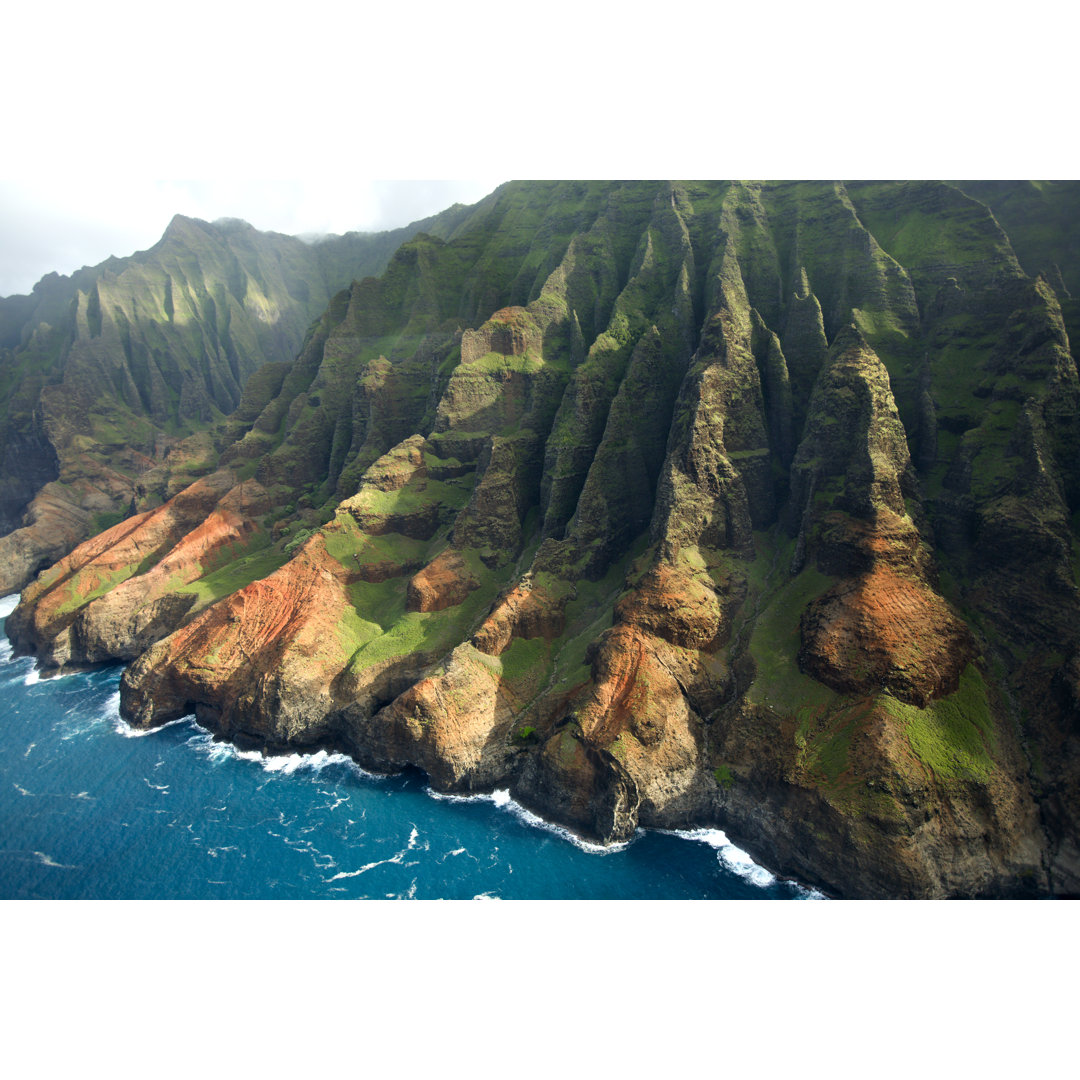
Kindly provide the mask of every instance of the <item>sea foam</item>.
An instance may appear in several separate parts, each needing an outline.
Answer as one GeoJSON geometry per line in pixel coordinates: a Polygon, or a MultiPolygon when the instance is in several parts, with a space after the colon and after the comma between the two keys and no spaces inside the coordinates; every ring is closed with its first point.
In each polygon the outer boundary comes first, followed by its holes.
{"type": "Polygon", "coordinates": [[[214,765],[230,759],[258,764],[265,772],[289,775],[302,771],[308,771],[318,774],[330,766],[341,766],[363,779],[377,781],[385,778],[362,769],[349,755],[340,752],[330,753],[324,749],[308,754],[297,753],[276,755],[266,754],[259,750],[243,750],[230,743],[215,739],[214,734],[196,722],[194,713],[153,728],[137,729],[128,724],[119,714],[119,690],[106,702],[106,710],[112,718],[116,732],[126,738],[142,738],[173,726],[185,724],[193,728],[193,733],[187,740],[187,745],[197,752],[205,755],[214,765]]]}
{"type": "MultiPolygon", "coordinates": [[[[492,792],[466,795],[438,792],[428,786],[426,793],[436,800],[465,803],[490,802],[498,809],[506,811],[528,826],[549,832],[572,844],[581,850],[591,854],[606,855],[624,851],[632,841],[622,842],[605,845],[589,841],[567,828],[545,820],[523,806],[512,798],[508,789],[498,789],[492,792]]],[[[638,829],[635,836],[642,835],[643,830],[638,829]]]]}
{"type": "MultiPolygon", "coordinates": [[[[712,828],[698,828],[687,830],[657,830],[665,834],[706,844],[716,850],[718,860],[727,870],[760,888],[765,889],[777,883],[780,879],[764,867],[756,863],[746,851],[732,844],[723,830],[712,828]]],[[[794,890],[800,899],[826,899],[822,893],[789,880],[785,883],[794,890]]]]}
{"type": "MultiPolygon", "coordinates": [[[[417,848],[418,830],[413,824],[406,846],[387,859],[376,860],[368,863],[353,871],[342,871],[325,880],[327,884],[337,881],[357,877],[379,866],[388,865],[402,865],[407,854],[417,848]]],[[[425,844],[423,850],[427,850],[428,845],[425,844]]]]}
{"type": "Polygon", "coordinates": [[[204,753],[215,763],[231,759],[258,764],[265,772],[287,776],[304,771],[318,775],[329,766],[341,766],[360,778],[376,781],[384,778],[368,772],[347,755],[339,752],[331,753],[324,749],[308,754],[294,753],[286,755],[265,754],[258,750],[244,750],[226,742],[216,741],[212,733],[198,725],[193,718],[188,718],[197,733],[187,740],[189,745],[198,752],[204,753]]]}

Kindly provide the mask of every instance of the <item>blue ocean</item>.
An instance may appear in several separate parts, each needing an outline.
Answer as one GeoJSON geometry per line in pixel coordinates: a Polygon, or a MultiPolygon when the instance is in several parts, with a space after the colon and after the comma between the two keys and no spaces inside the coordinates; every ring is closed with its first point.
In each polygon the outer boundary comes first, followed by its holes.
{"type": "MultiPolygon", "coordinates": [[[[42,680],[29,658],[13,659],[11,645],[0,632],[0,898],[107,899],[810,899],[821,894],[771,875],[714,828],[667,834],[643,830],[628,844],[607,848],[591,845],[519,807],[505,791],[471,798],[441,796],[428,789],[421,774],[371,776],[341,754],[265,756],[216,741],[190,717],[148,733],[136,732],[119,717],[119,666],[42,680]]],[[[0,620],[13,611],[17,597],[0,600],[0,620]]]]}

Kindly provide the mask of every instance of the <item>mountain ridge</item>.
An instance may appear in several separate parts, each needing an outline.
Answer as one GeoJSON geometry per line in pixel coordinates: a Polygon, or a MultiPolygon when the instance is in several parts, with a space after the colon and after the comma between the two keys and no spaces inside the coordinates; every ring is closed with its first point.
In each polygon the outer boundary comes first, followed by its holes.
{"type": "MultiPolygon", "coordinates": [[[[126,258],[114,257],[66,276],[46,274],[29,295],[0,299],[0,383],[5,393],[0,415],[0,528],[0,540],[0,591],[17,591],[37,569],[57,559],[106,522],[147,501],[139,489],[140,477],[171,452],[183,453],[182,442],[238,407],[243,383],[260,365],[291,363],[310,323],[324,310],[332,295],[351,280],[379,271],[413,226],[384,233],[327,237],[314,246],[278,233],[263,233],[233,218],[216,224],[176,214],[155,246],[126,258]]],[[[467,208],[459,206],[414,225],[439,231],[451,229],[467,208]]],[[[196,444],[194,457],[206,455],[196,444]]]]}

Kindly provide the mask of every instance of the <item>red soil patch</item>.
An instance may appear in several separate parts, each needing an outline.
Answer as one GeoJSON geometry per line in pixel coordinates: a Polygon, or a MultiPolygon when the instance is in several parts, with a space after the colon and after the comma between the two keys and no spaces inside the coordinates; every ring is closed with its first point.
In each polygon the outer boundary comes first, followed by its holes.
{"type": "Polygon", "coordinates": [[[479,585],[461,555],[452,549],[447,549],[410,580],[407,587],[406,610],[412,612],[430,612],[442,610],[462,603],[471,591],[475,590],[479,585]]]}

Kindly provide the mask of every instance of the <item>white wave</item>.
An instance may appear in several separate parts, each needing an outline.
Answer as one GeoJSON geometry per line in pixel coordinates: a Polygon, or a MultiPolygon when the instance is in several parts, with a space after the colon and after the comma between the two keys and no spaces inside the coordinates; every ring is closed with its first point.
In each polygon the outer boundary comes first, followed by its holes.
{"type": "Polygon", "coordinates": [[[310,855],[318,870],[327,870],[335,868],[338,864],[331,854],[320,851],[310,840],[295,840],[277,833],[286,845],[293,850],[310,855]]]}
{"type": "Polygon", "coordinates": [[[777,879],[771,872],[753,861],[748,853],[732,844],[723,830],[712,828],[698,828],[687,830],[656,830],[663,833],[706,844],[716,850],[718,861],[727,869],[758,887],[765,888],[775,883],[777,879]]]}
{"type": "Polygon", "coordinates": [[[693,841],[704,843],[717,850],[729,846],[730,842],[727,836],[722,830],[713,828],[697,828],[684,830],[669,830],[661,829],[655,830],[664,835],[670,835],[693,841]]]}
{"type": "Polygon", "coordinates": [[[215,847],[210,847],[206,849],[206,853],[208,856],[216,859],[223,853],[239,850],[236,845],[228,845],[227,846],[215,847]]]}
{"type": "Polygon", "coordinates": [[[167,793],[169,790],[169,785],[158,785],[151,783],[149,779],[144,777],[144,780],[151,789],[167,793]]]}
{"type": "Polygon", "coordinates": [[[24,754],[24,758],[29,756],[30,752],[35,748],[37,742],[32,742],[27,748],[24,754]]]}
{"type": "Polygon", "coordinates": [[[10,642],[6,638],[0,642],[0,662],[6,663],[12,659],[13,653],[13,647],[10,642]]]}
{"type": "Polygon", "coordinates": [[[303,757],[297,753],[286,756],[268,756],[262,759],[262,766],[266,772],[281,772],[287,775],[293,773],[304,765],[303,757]]]}
{"type": "MultiPolygon", "coordinates": [[[[340,880],[359,876],[379,866],[393,864],[410,866],[417,865],[417,862],[404,863],[404,859],[407,853],[415,848],[419,834],[416,826],[411,824],[411,831],[406,846],[387,859],[379,860],[366,864],[356,870],[350,871],[342,871],[325,880],[327,884],[340,880]]],[[[426,842],[422,850],[427,850],[426,842]]]]}
{"type": "Polygon", "coordinates": [[[27,796],[33,796],[34,793],[30,792],[16,783],[12,784],[18,792],[22,795],[27,796]]]}
{"type": "MultiPolygon", "coordinates": [[[[72,678],[80,674],[85,674],[85,669],[74,667],[55,669],[49,669],[48,674],[43,676],[41,669],[35,664],[23,679],[23,684],[28,687],[33,686],[45,680],[54,683],[72,678]]],[[[19,659],[25,659],[34,664],[32,659],[28,657],[19,659]]]]}
{"type": "Polygon", "coordinates": [[[34,851],[32,854],[36,857],[41,864],[48,867],[66,869],[79,869],[75,865],[61,864],[55,861],[47,854],[39,851],[34,851]]]}
{"type": "Polygon", "coordinates": [[[288,775],[303,771],[319,774],[329,766],[343,766],[359,778],[372,781],[381,781],[387,777],[365,771],[348,755],[339,752],[331,753],[323,749],[310,753],[295,753],[279,755],[267,754],[260,750],[244,750],[228,742],[217,740],[212,732],[198,723],[193,713],[156,727],[145,729],[134,728],[119,715],[120,694],[117,690],[104,705],[105,711],[111,718],[118,734],[128,738],[140,738],[179,724],[189,724],[195,732],[186,742],[195,751],[205,754],[214,765],[229,759],[257,763],[266,773],[288,775]]]}
{"type": "Polygon", "coordinates": [[[484,802],[493,802],[493,793],[488,793],[465,795],[439,792],[429,787],[424,792],[430,797],[439,801],[443,801],[463,803],[484,802]]]}
{"type": "MultiPolygon", "coordinates": [[[[512,798],[508,789],[498,789],[489,793],[463,795],[438,792],[428,786],[426,793],[431,797],[439,800],[466,803],[477,802],[490,802],[498,809],[509,812],[524,824],[552,833],[569,842],[581,850],[591,854],[607,855],[617,853],[626,849],[631,841],[622,842],[605,845],[589,841],[565,827],[547,821],[524,807],[512,798]]],[[[638,829],[635,835],[642,835],[643,830],[638,829]]]]}
{"type": "Polygon", "coordinates": [[[475,894],[473,900],[496,901],[503,899],[494,893],[487,892],[488,893],[475,894]]]}
{"type": "MultiPolygon", "coordinates": [[[[778,878],[764,867],[756,863],[747,852],[731,843],[723,830],[712,828],[698,828],[687,830],[656,830],[659,832],[706,844],[716,850],[718,861],[728,870],[759,888],[767,888],[777,882],[778,878]]],[[[799,899],[826,899],[824,894],[793,881],[787,881],[788,885],[794,890],[799,899]]]]}
{"type": "Polygon", "coordinates": [[[230,759],[250,762],[260,765],[265,772],[273,774],[290,775],[302,771],[318,774],[328,767],[336,765],[343,766],[363,779],[380,780],[385,778],[365,771],[346,754],[338,752],[332,753],[322,749],[312,753],[293,753],[285,755],[266,754],[259,750],[243,750],[230,743],[216,740],[212,732],[198,724],[194,716],[182,718],[196,730],[186,743],[196,751],[206,754],[214,764],[230,759]]]}
{"type": "Polygon", "coordinates": [[[0,618],[5,618],[12,613],[19,603],[20,593],[13,593],[0,598],[0,618]]]}
{"type": "Polygon", "coordinates": [[[743,850],[730,844],[719,851],[718,857],[729,870],[748,881],[752,884],[761,888],[767,888],[776,882],[776,876],[758,864],[743,850]]]}
{"type": "Polygon", "coordinates": [[[104,703],[102,707],[102,715],[111,722],[116,733],[126,738],[140,738],[149,736],[170,727],[189,723],[196,727],[193,713],[154,727],[146,728],[136,728],[123,719],[120,713],[120,693],[117,689],[104,703]]]}
{"type": "Polygon", "coordinates": [[[155,734],[169,727],[191,722],[192,717],[184,717],[168,722],[157,727],[142,729],[133,727],[120,717],[118,713],[113,719],[116,733],[126,738],[140,738],[155,734]]]}
{"type": "Polygon", "coordinates": [[[342,871],[327,880],[327,884],[339,880],[356,877],[369,871],[378,866],[392,864],[400,864],[403,860],[404,852],[399,852],[390,858],[376,861],[366,864],[357,870],[348,872],[342,871]]]}

